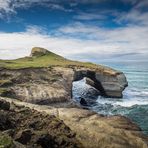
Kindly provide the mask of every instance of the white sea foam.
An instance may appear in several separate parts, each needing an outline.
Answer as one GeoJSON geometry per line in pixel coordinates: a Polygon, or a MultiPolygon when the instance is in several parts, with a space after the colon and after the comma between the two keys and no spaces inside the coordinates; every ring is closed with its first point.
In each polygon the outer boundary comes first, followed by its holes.
{"type": "Polygon", "coordinates": [[[131,89],[127,89],[124,93],[124,94],[123,98],[119,99],[113,98],[108,98],[98,97],[97,102],[98,103],[103,105],[106,104],[110,104],[114,106],[130,107],[136,105],[148,105],[148,90],[146,89],[145,89],[142,91],[135,88],[136,89],[129,90],[131,89]]]}
{"type": "Polygon", "coordinates": [[[130,107],[136,105],[148,105],[148,101],[144,100],[146,101],[133,100],[128,101],[118,102],[117,102],[112,105],[119,105],[125,107],[130,107]]]}

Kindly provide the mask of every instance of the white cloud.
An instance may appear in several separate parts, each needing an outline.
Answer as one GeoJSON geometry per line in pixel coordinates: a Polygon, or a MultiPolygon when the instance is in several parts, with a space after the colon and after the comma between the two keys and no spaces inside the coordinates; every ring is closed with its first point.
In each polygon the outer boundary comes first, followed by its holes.
{"type": "MultiPolygon", "coordinates": [[[[24,32],[16,33],[8,33],[0,32],[0,59],[12,59],[21,57],[29,55],[32,47],[37,46],[43,47],[63,56],[81,60],[94,59],[92,60],[98,59],[109,58],[128,54],[132,54],[136,53],[148,55],[148,28],[146,27],[135,26],[122,28],[111,30],[102,29],[98,27],[94,28],[91,26],[80,25],[78,26],[72,26],[70,31],[70,24],[68,31],[65,26],[65,31],[68,33],[76,34],[74,33],[82,34],[82,32],[87,35],[95,36],[95,39],[92,40],[88,39],[80,39],[75,37],[68,38],[68,35],[54,37],[44,33],[44,34],[41,33],[41,29],[35,26],[35,28],[31,27],[24,32]]],[[[57,31],[64,31],[64,27],[57,31]]]]}
{"type": "Polygon", "coordinates": [[[148,16],[148,12],[140,12],[140,11],[136,9],[132,9],[132,10],[128,12],[124,12],[120,14],[118,14],[117,18],[115,20],[116,22],[121,24],[125,22],[128,22],[128,24],[136,25],[134,24],[139,25],[148,25],[148,18],[147,20],[148,16]]]}
{"type": "Polygon", "coordinates": [[[94,26],[85,25],[80,23],[76,23],[65,27],[61,27],[58,31],[62,32],[63,34],[69,36],[67,35],[71,34],[76,38],[82,35],[82,34],[85,35],[85,38],[92,39],[96,41],[94,42],[101,43],[115,45],[117,45],[121,48],[119,49],[123,49],[124,46],[128,46],[126,48],[129,50],[134,49],[132,50],[140,49],[138,50],[143,49],[148,47],[148,27],[146,26],[133,26],[122,27],[114,29],[106,29],[94,26]],[[138,42],[138,46],[137,44],[138,42]]]}
{"type": "Polygon", "coordinates": [[[41,0],[43,1],[39,0],[0,0],[0,18],[2,18],[7,19],[5,18],[10,16],[9,15],[13,14],[17,14],[17,8],[20,8],[25,9],[30,7],[34,5],[38,5],[42,6],[47,7],[50,9],[55,9],[63,11],[71,12],[73,10],[69,9],[63,8],[65,7],[58,2],[60,1],[52,0],[41,0]]]}
{"type": "Polygon", "coordinates": [[[145,7],[146,9],[148,6],[148,1],[146,0],[138,0],[140,1],[136,0],[138,1],[136,6],[135,7],[135,8],[140,9],[145,7]]]}
{"type": "MultiPolygon", "coordinates": [[[[0,59],[8,59],[17,58],[29,55],[32,47],[37,46],[43,47],[48,49],[59,54],[67,57],[71,57],[75,59],[82,59],[86,60],[91,58],[92,59],[101,59],[106,58],[117,57],[123,55],[123,56],[130,55],[128,56],[134,55],[143,54],[148,56],[148,12],[142,12],[139,10],[145,4],[136,3],[138,4],[133,3],[134,7],[131,11],[122,13],[118,13],[118,17],[114,20],[119,23],[128,22],[126,27],[120,27],[113,29],[107,29],[96,26],[83,24],[79,22],[71,24],[61,27],[54,32],[53,30],[51,35],[46,32],[46,28],[35,26],[28,26],[24,32],[18,32],[10,33],[0,32],[0,59]]],[[[0,17],[3,17],[1,12],[12,13],[16,13],[15,10],[18,7],[28,7],[31,5],[26,5],[26,3],[29,4],[41,2],[40,0],[31,0],[33,1],[26,0],[22,0],[21,3],[16,3],[20,1],[13,0],[16,2],[11,5],[12,0],[0,0],[0,17]]],[[[95,14],[91,14],[87,15],[84,13],[82,13],[77,16],[77,19],[82,20],[103,19],[103,17],[99,15],[95,14]]],[[[63,9],[63,7],[59,7],[59,5],[52,5],[57,9],[63,9]]],[[[89,2],[85,0],[81,2],[89,2]]],[[[131,0],[125,0],[131,2],[131,0]]],[[[47,2],[48,0],[42,1],[47,2]]]]}
{"type": "Polygon", "coordinates": [[[99,44],[97,42],[91,41],[85,41],[74,39],[69,39],[57,37],[51,37],[47,35],[37,34],[39,33],[33,34],[35,33],[31,34],[31,32],[24,32],[20,33],[0,33],[0,44],[2,48],[0,48],[0,58],[4,59],[8,59],[17,58],[29,55],[30,53],[31,48],[35,46],[38,46],[46,48],[52,51],[67,57],[77,54],[82,53],[87,53],[91,52],[95,54],[96,53],[99,51],[104,51],[110,49],[112,49],[112,47],[99,44]]]}
{"type": "Polygon", "coordinates": [[[4,13],[7,14],[15,13],[14,9],[12,9],[14,8],[10,6],[11,4],[11,0],[0,0],[0,18],[1,18],[5,17],[3,15],[4,13]]]}
{"type": "Polygon", "coordinates": [[[134,25],[147,25],[148,27],[148,10],[147,12],[148,8],[147,10],[148,6],[148,0],[125,0],[125,2],[129,2],[133,5],[129,11],[123,11],[117,14],[116,17],[115,21],[118,23],[122,23],[121,24],[126,22],[126,23],[134,25]]]}

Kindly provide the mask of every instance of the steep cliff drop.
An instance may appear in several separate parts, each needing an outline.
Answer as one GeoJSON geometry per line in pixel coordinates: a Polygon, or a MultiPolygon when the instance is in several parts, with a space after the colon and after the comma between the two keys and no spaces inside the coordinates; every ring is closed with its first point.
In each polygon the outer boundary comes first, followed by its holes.
{"type": "Polygon", "coordinates": [[[122,93],[125,88],[128,84],[125,75],[121,72],[115,70],[105,66],[73,61],[68,60],[60,56],[41,48],[32,48],[31,56],[8,62],[3,64],[0,74],[1,81],[0,82],[0,87],[1,91],[0,92],[1,96],[15,98],[27,102],[44,104],[56,102],[61,102],[69,100],[72,98],[72,85],[73,81],[76,81],[86,77],[90,79],[92,83],[91,84],[89,80],[85,82],[91,85],[100,91],[101,95],[108,97],[122,97],[122,93]]]}

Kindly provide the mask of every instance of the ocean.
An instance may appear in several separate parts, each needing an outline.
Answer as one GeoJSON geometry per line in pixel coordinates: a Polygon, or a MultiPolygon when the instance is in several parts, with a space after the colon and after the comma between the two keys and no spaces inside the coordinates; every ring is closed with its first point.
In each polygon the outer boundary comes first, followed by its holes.
{"type": "MultiPolygon", "coordinates": [[[[119,114],[127,117],[140,126],[144,134],[148,135],[148,61],[137,61],[139,62],[133,61],[128,61],[122,62],[112,61],[100,62],[99,60],[98,64],[102,64],[113,68],[122,71],[126,75],[128,82],[128,87],[124,90],[123,94],[123,98],[119,99],[120,98],[105,98],[101,96],[97,96],[96,99],[93,95],[89,95],[92,93],[87,93],[88,95],[87,97],[90,103],[89,104],[88,108],[100,114],[109,115],[117,115],[119,114]],[[89,100],[93,100],[92,102],[89,100]]],[[[88,87],[90,87],[84,84],[84,80],[82,80],[78,82],[74,82],[73,93],[73,98],[78,101],[81,92],[84,93],[84,91],[88,91],[88,87]],[[83,91],[79,91],[82,90],[83,88],[83,91]]],[[[82,98],[83,94],[81,94],[82,98]]]]}

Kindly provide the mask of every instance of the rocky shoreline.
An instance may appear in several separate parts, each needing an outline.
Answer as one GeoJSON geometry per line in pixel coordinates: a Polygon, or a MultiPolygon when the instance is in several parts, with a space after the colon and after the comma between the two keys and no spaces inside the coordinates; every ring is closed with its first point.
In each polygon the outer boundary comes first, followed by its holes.
{"type": "Polygon", "coordinates": [[[70,148],[74,147],[87,148],[104,148],[108,147],[113,148],[148,148],[148,137],[143,135],[140,128],[135,124],[131,122],[128,118],[120,116],[104,116],[83,108],[73,103],[72,98],[72,85],[73,81],[79,80],[85,77],[88,77],[86,83],[94,87],[99,91],[101,95],[108,97],[122,97],[122,93],[128,83],[124,74],[123,73],[107,67],[86,63],[82,63],[65,59],[62,57],[41,48],[33,48],[31,55],[31,57],[27,57],[23,59],[19,59],[15,61],[6,61],[2,62],[0,72],[0,137],[4,142],[0,144],[4,147],[39,147],[46,148],[51,147],[55,148],[60,147],[70,148]],[[31,68],[30,65],[36,66],[31,68]]]}
{"type": "Polygon", "coordinates": [[[120,148],[147,148],[148,144],[148,137],[143,135],[140,128],[135,124],[131,122],[128,118],[120,116],[105,116],[97,114],[89,110],[83,109],[79,107],[69,106],[63,108],[59,107],[58,108],[53,106],[39,105],[23,102],[17,100],[13,100],[9,98],[4,98],[0,97],[0,110],[1,114],[0,118],[1,124],[0,122],[1,133],[6,135],[12,138],[16,145],[16,136],[21,136],[22,132],[28,130],[32,136],[32,134],[35,136],[31,137],[36,140],[33,144],[31,138],[24,144],[24,139],[18,144],[23,144],[24,147],[34,147],[34,145],[37,147],[42,147],[44,148],[49,147],[49,143],[52,142],[51,147],[65,147],[70,148],[68,147],[95,148],[99,147],[103,148],[107,147],[120,148]],[[43,143],[45,143],[48,145],[37,145],[37,138],[41,136],[45,136],[47,135],[43,132],[43,135],[35,135],[37,129],[37,132],[39,127],[41,131],[46,131],[50,129],[51,136],[55,136],[59,138],[66,137],[64,136],[61,137],[62,134],[71,134],[74,136],[70,137],[67,135],[69,137],[65,140],[69,141],[69,145],[62,145],[57,138],[57,143],[53,145],[52,139],[48,138],[43,139],[43,143]],[[6,122],[10,122],[9,127],[4,127],[7,125],[6,122]],[[37,128],[28,125],[32,124],[37,128]],[[56,125],[60,122],[60,127],[56,125]],[[14,124],[11,128],[11,124],[11,122],[14,124]],[[60,128],[64,126],[64,130],[60,128]],[[47,128],[47,123],[49,125],[47,128]],[[68,130],[66,132],[65,128],[68,130]],[[25,121],[25,123],[21,124],[25,121]],[[55,131],[52,133],[51,131],[55,131]],[[50,124],[51,126],[49,129],[50,124]],[[20,123],[20,125],[17,124],[20,123]]]}

